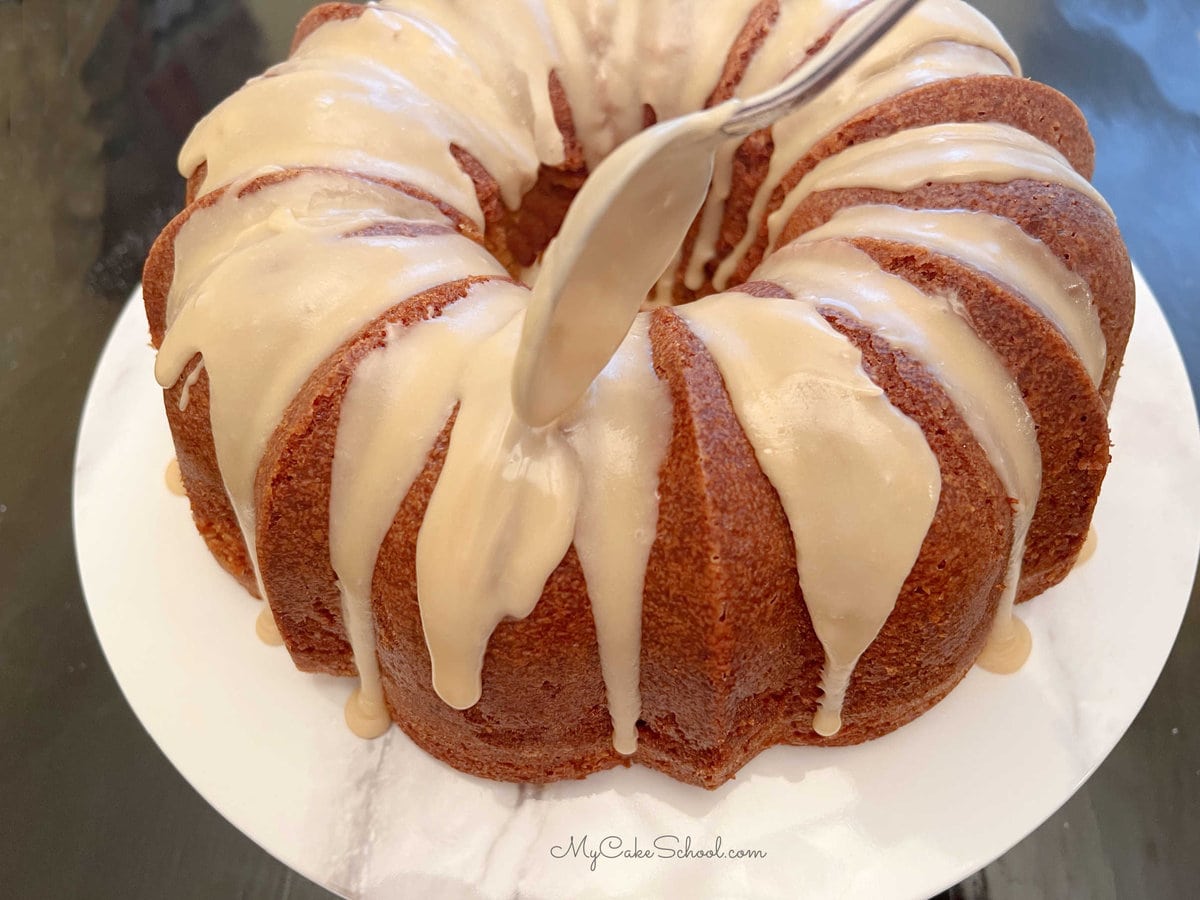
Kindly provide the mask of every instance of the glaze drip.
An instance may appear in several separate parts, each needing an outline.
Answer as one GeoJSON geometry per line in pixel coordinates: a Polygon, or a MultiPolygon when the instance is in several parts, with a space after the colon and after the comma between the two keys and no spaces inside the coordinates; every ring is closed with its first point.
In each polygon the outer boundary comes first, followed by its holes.
{"type": "Polygon", "coordinates": [[[1005,183],[1021,179],[1046,181],[1070,188],[1112,213],[1105,200],[1055,149],[1019,129],[995,123],[944,123],[901,131],[888,137],[853,146],[821,162],[787,195],[781,207],[768,217],[769,247],[775,248],[785,227],[805,198],[820,192],[844,188],[871,188],[903,193],[927,183],[1005,183]]]}
{"type": "Polygon", "coordinates": [[[383,736],[390,729],[391,719],[385,705],[377,698],[371,697],[364,693],[360,684],[352,693],[346,704],[344,711],[344,718],[348,728],[358,737],[369,740],[383,736]]]}
{"type": "Polygon", "coordinates": [[[176,496],[186,496],[186,490],[183,482],[179,463],[177,459],[172,459],[168,465],[165,472],[165,483],[167,488],[170,493],[176,496]]]}
{"type": "Polygon", "coordinates": [[[1083,545],[1075,562],[1075,568],[1085,564],[1094,556],[1098,543],[1098,535],[1095,527],[1093,526],[1089,530],[1083,545]]]}
{"type": "Polygon", "coordinates": [[[941,384],[988,456],[1013,505],[1013,539],[991,643],[1000,644],[1011,641],[1012,610],[1018,588],[1026,538],[1041,488],[1041,455],[1034,425],[1019,389],[998,355],[977,335],[950,299],[926,295],[899,277],[883,272],[866,254],[843,242],[800,240],[777,252],[761,266],[757,273],[822,306],[843,311],[922,363],[941,384]]]}
{"type": "Polygon", "coordinates": [[[439,316],[406,327],[390,326],[385,345],[366,356],[355,369],[342,403],[332,468],[329,522],[330,558],[341,594],[343,618],[360,678],[360,696],[375,709],[383,706],[371,602],[371,588],[379,550],[398,508],[427,460],[428,453],[460,399],[455,381],[446,374],[460,371],[482,343],[521,311],[524,290],[502,281],[475,285],[467,295],[443,309],[439,316]],[[403,393],[393,389],[398,383],[408,386],[403,393]]]}
{"type": "Polygon", "coordinates": [[[274,647],[283,646],[284,642],[269,606],[265,604],[256,619],[255,628],[256,635],[262,643],[274,647]]]}
{"type": "Polygon", "coordinates": [[[653,370],[649,337],[649,315],[639,315],[627,337],[564,427],[568,442],[576,452],[585,475],[573,539],[586,582],[596,628],[602,670],[614,732],[614,746],[621,754],[633,754],[637,747],[636,723],[641,711],[639,682],[642,598],[648,558],[658,527],[658,475],[670,440],[672,408],[668,394],[653,370]]]}
{"type": "Polygon", "coordinates": [[[825,653],[820,707],[813,727],[826,737],[840,730],[842,705],[857,661],[883,626],[920,551],[937,506],[941,483],[939,466],[919,426],[896,409],[862,369],[860,351],[824,321],[813,302],[765,299],[727,292],[679,308],[678,312],[706,345],[721,372],[735,410],[762,469],[779,494],[795,540],[800,590],[825,653]]]}
{"type": "Polygon", "coordinates": [[[805,242],[833,238],[872,238],[915,244],[950,257],[985,274],[1016,291],[1029,304],[1046,317],[1067,340],[1083,362],[1094,385],[1099,386],[1106,362],[1106,342],[1088,285],[1042,243],[1030,236],[1008,219],[986,213],[958,210],[912,210],[894,206],[870,205],[841,209],[828,223],[805,234],[805,242]]]}
{"type": "Polygon", "coordinates": [[[202,358],[193,368],[184,381],[178,402],[177,407],[181,412],[186,410],[190,401],[190,393],[202,374],[204,369],[204,363],[202,358]]]}
{"type": "Polygon", "coordinates": [[[202,354],[208,375],[211,419],[218,463],[264,597],[256,552],[254,479],[266,445],[286,409],[316,367],[345,341],[398,300],[449,281],[479,274],[504,275],[503,269],[478,245],[433,222],[433,232],[403,224],[393,213],[413,210],[410,198],[377,186],[320,181],[320,192],[308,194],[307,179],[295,179],[237,200],[233,189],[212,208],[198,211],[179,238],[176,277],[168,301],[168,330],[158,353],[154,374],[162,387],[174,386],[191,357],[202,354]],[[371,227],[390,222],[396,227],[389,233],[371,227]],[[203,242],[211,229],[222,233],[216,241],[203,242]]]}
{"type": "Polygon", "coordinates": [[[479,701],[484,654],[491,633],[504,618],[523,619],[531,613],[548,578],[562,560],[572,542],[582,482],[578,459],[558,428],[534,429],[524,424],[513,412],[509,382],[496,374],[512,372],[522,323],[514,321],[479,346],[458,379],[459,408],[445,462],[417,537],[417,587],[422,623],[432,662],[434,689],[452,707],[465,710],[479,701]]]}

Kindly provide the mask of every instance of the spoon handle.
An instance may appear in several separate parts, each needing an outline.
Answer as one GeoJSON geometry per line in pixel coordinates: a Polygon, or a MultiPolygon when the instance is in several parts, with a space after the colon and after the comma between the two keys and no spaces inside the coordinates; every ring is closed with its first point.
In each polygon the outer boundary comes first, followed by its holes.
{"type": "Polygon", "coordinates": [[[751,99],[721,127],[720,132],[731,137],[744,136],[773,123],[824,90],[901,19],[920,0],[886,0],[874,16],[814,68],[811,73],[794,82],[791,77],[774,88],[751,99]]]}

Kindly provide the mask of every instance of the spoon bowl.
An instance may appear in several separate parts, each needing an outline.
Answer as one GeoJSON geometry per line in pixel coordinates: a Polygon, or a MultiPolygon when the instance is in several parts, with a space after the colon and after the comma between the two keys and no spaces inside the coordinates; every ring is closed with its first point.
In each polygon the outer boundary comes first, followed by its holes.
{"type": "Polygon", "coordinates": [[[767,126],[817,96],[893,27],[918,0],[887,0],[856,26],[835,37],[827,47],[775,87],[747,100],[733,99],[706,110],[662,122],[621,145],[589,176],[570,208],[559,233],[548,248],[527,311],[513,375],[512,395],[515,412],[526,424],[537,427],[548,425],[574,406],[609,361],[628,332],[644,300],[670,264],[708,194],[716,151],[720,144],[767,126]]]}
{"type": "Polygon", "coordinates": [[[703,113],[660,123],[617,148],[585,183],[571,209],[603,209],[603,215],[568,215],[539,273],[527,312],[513,379],[513,404],[519,416],[530,426],[548,425],[577,401],[618,348],[645,299],[667,267],[708,192],[716,149],[726,137],[719,129],[740,101],[729,101],[703,113]],[[635,236],[632,229],[638,221],[652,225],[635,236]],[[637,240],[638,253],[624,252],[631,242],[637,240]]]}

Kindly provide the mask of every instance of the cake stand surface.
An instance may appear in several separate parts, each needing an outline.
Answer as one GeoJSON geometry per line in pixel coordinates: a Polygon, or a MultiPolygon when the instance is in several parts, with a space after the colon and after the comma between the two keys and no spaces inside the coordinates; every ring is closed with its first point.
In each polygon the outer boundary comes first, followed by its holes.
{"type": "Polygon", "coordinates": [[[1097,552],[1057,587],[1018,609],[1034,635],[1033,655],[1018,675],[996,676],[975,669],[943,703],[898,732],[856,748],[772,748],[715,793],[689,787],[638,766],[544,787],[498,784],[462,774],[425,755],[394,727],[384,738],[367,743],[352,736],[341,720],[351,680],[299,674],[282,649],[266,647],[254,634],[260,606],[213,562],[192,524],[186,500],[168,492],[163,476],[173,454],[138,292],[122,313],[98,366],[82,422],[75,467],[74,523],[81,574],[90,613],[112,670],[137,716],[180,773],[226,818],[269,852],[314,881],[348,897],[474,897],[651,896],[925,898],[957,882],[999,856],[1051,815],[1093,772],[1131,723],[1162,670],[1186,609],[1200,543],[1200,432],[1184,366],[1161,310],[1139,273],[1137,316],[1111,418],[1115,456],[1096,512],[1097,552]]]}

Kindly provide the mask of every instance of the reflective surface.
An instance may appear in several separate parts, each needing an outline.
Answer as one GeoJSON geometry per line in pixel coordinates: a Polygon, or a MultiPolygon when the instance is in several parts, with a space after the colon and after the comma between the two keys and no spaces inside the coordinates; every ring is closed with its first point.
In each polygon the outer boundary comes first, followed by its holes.
{"type": "MultiPolygon", "coordinates": [[[[243,80],[286,52],[291,29],[311,0],[27,0],[0,4],[0,96],[7,119],[0,140],[0,333],[0,729],[0,790],[6,825],[0,848],[0,880],[9,896],[190,897],[329,896],[267,857],[201,801],[165,761],[128,710],[101,656],[79,594],[69,519],[70,466],[79,412],[96,357],[153,237],[183,200],[174,155],[194,119],[243,80]]],[[[1196,273],[1200,199],[1200,4],[1177,0],[994,0],[977,4],[998,23],[1021,57],[1028,74],[1066,91],[1088,114],[1098,145],[1097,183],[1117,210],[1127,241],[1167,313],[1187,359],[1193,384],[1200,382],[1200,280],[1196,273]]],[[[1194,608],[1157,689],[1128,735],[1093,779],[1041,829],[953,893],[969,897],[1193,897],[1200,832],[1200,713],[1193,697],[1200,670],[1200,625],[1194,608]]]]}

